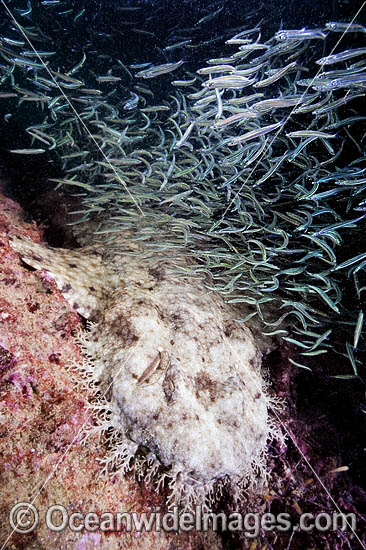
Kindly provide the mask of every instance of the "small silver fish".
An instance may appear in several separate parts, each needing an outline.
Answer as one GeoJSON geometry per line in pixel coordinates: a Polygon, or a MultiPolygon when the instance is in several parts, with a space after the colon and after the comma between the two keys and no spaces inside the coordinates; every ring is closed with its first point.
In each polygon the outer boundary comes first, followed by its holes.
{"type": "Polygon", "coordinates": [[[183,65],[185,61],[181,60],[179,62],[173,63],[169,63],[150,67],[144,70],[138,72],[135,76],[138,78],[142,78],[147,79],[154,78],[163,74],[169,73],[177,69],[183,65]]]}

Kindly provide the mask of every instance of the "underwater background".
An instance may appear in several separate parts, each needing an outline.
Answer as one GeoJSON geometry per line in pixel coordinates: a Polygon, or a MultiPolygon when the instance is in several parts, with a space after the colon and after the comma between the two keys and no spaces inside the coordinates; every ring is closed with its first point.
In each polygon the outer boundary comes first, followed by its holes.
{"type": "Polygon", "coordinates": [[[283,1],[124,1],[10,0],[0,4],[0,166],[7,179],[5,194],[21,204],[28,220],[42,224],[48,244],[76,249],[79,245],[68,223],[100,221],[103,226],[97,238],[106,244],[113,233],[134,230],[134,238],[147,243],[147,252],[161,256],[170,245],[197,262],[191,272],[207,274],[209,290],[219,290],[227,300],[252,307],[247,319],[258,318],[264,333],[275,337],[278,347],[267,359],[267,366],[275,380],[286,357],[294,379],[283,395],[296,404],[291,411],[307,426],[325,414],[330,428],[326,434],[321,426],[311,436],[319,439],[323,455],[335,453],[351,468],[351,486],[364,486],[365,410],[365,228],[366,190],[365,135],[366,6],[354,1],[293,2],[283,1]],[[280,31],[312,29],[313,38],[298,35],[280,38],[280,31]],[[90,137],[63,95],[67,96],[94,138],[90,137]],[[329,56],[360,49],[359,53],[336,60],[329,56]],[[287,99],[288,105],[259,102],[287,99]],[[23,31],[15,25],[5,6],[22,26],[23,31]],[[240,82],[232,81],[234,64],[240,82]],[[289,48],[285,53],[273,49],[283,45],[289,48]],[[284,67],[283,76],[274,76],[284,67]],[[26,37],[40,55],[35,54],[26,37]]]}

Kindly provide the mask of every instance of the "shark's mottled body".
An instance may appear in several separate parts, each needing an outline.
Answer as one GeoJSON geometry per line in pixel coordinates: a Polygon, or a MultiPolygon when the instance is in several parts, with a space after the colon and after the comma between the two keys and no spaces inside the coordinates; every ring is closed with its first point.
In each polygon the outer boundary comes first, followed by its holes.
{"type": "Polygon", "coordinates": [[[262,353],[251,331],[244,324],[237,321],[238,311],[226,304],[221,296],[207,291],[201,279],[194,279],[177,274],[178,262],[181,268],[185,261],[147,259],[137,245],[122,240],[117,253],[107,248],[86,247],[78,250],[53,249],[20,239],[13,241],[13,246],[28,264],[48,271],[55,279],[63,295],[80,314],[92,320],[90,331],[82,337],[84,351],[89,358],[81,368],[97,385],[101,395],[95,408],[99,410],[104,407],[107,412],[99,422],[99,429],[106,430],[112,427],[117,439],[106,460],[129,466],[137,451],[143,449],[151,464],[162,466],[162,470],[171,479],[176,500],[182,499],[189,503],[198,496],[204,498],[207,492],[217,481],[230,480],[235,483],[254,479],[259,471],[264,471],[264,452],[272,430],[268,415],[268,398],[265,394],[260,370],[262,353]]]}

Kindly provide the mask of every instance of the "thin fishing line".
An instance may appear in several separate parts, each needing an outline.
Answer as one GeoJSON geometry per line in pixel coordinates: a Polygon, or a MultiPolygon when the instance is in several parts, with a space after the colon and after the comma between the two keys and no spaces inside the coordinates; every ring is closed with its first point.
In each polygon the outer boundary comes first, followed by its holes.
{"type": "MultiPolygon", "coordinates": [[[[241,192],[244,187],[262,160],[263,156],[272,145],[275,140],[284,127],[290,119],[295,110],[300,104],[302,100],[305,96],[307,92],[323,68],[322,64],[313,78],[300,97],[298,102],[294,106],[290,112],[285,119],[283,125],[279,128],[262,153],[254,166],[242,184],[240,188],[234,196],[225,210],[222,216],[221,221],[223,221],[225,216],[237,197],[241,192]]],[[[338,46],[350,27],[366,5],[366,0],[363,3],[350,22],[349,22],[347,27],[338,40],[335,45],[332,49],[330,55],[332,54],[338,46]]]]}
{"type": "MultiPolygon", "coordinates": [[[[88,422],[86,419],[85,421],[79,429],[73,439],[57,462],[55,466],[51,472],[41,486],[37,490],[33,489],[31,493],[37,491],[34,497],[31,497],[31,502],[26,504],[33,505],[43,490],[54,475],[55,475],[64,459],[67,457],[71,448],[78,439],[84,430],[88,422]]],[[[134,347],[130,352],[126,359],[117,372],[115,376],[117,376],[122,370],[128,361],[133,355],[137,347],[137,342],[134,347]]],[[[15,528],[20,524],[18,522],[17,524],[5,541],[0,549],[0,550],[4,550],[7,543],[15,532],[15,528]]],[[[114,379],[113,379],[110,384],[102,395],[103,400],[112,386],[114,379]]]]}
{"type": "Polygon", "coordinates": [[[26,34],[18,23],[10,9],[5,4],[4,0],[0,0],[5,9],[34,52],[43,66],[47,71],[49,75],[57,86],[63,96],[68,103],[71,108],[81,124],[100,152],[105,160],[112,170],[117,177],[118,181],[122,184],[125,190],[137,208],[143,216],[146,216],[129,190],[125,182],[121,178],[116,170],[109,160],[100,146],[75,108],[54,77],[52,73],[39,54],[26,34]]]}
{"type": "MultiPolygon", "coordinates": [[[[281,426],[295,446],[299,453],[302,458],[328,496],[337,511],[342,515],[348,526],[357,540],[360,544],[362,548],[366,550],[366,547],[351,525],[333,497],[328,489],[303,452],[291,433],[286,426],[275,409],[275,407],[271,405],[270,400],[267,403],[267,404],[281,426]]],[[[257,381],[252,375],[249,370],[248,373],[257,388],[258,392],[262,393],[262,389],[259,385],[257,381]]],[[[227,340],[228,347],[230,347],[233,354],[235,353],[233,348],[229,340],[227,340]]],[[[235,369],[240,379],[244,382],[241,377],[239,372],[235,369]]]]}

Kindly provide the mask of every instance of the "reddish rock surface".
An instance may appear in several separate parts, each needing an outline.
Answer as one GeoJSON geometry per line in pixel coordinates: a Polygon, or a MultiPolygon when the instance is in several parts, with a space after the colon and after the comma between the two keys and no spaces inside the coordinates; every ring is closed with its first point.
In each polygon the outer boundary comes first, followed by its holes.
{"type": "MultiPolygon", "coordinates": [[[[161,532],[103,533],[99,530],[93,534],[86,531],[73,532],[68,528],[61,533],[51,532],[45,525],[45,515],[49,506],[56,504],[64,506],[68,513],[109,512],[148,512],[157,506],[164,508],[164,499],[146,485],[140,486],[132,479],[98,477],[100,470],[98,460],[106,450],[92,437],[85,446],[81,444],[82,427],[93,424],[87,410],[88,394],[77,383],[77,374],[65,366],[82,358],[73,336],[81,324],[80,318],[63,299],[55,284],[45,273],[32,271],[24,265],[9,245],[10,235],[27,236],[38,242],[42,242],[42,231],[34,225],[24,222],[22,209],[12,200],[0,195],[0,485],[0,547],[14,549],[63,549],[72,550],[140,548],[172,550],[176,549],[221,548],[220,539],[212,533],[202,534],[198,533],[182,534],[161,532]],[[16,534],[9,524],[9,512],[13,505],[23,501],[33,503],[39,513],[39,525],[31,534],[16,534]]],[[[55,522],[61,521],[61,516],[55,515],[55,522]]]]}

